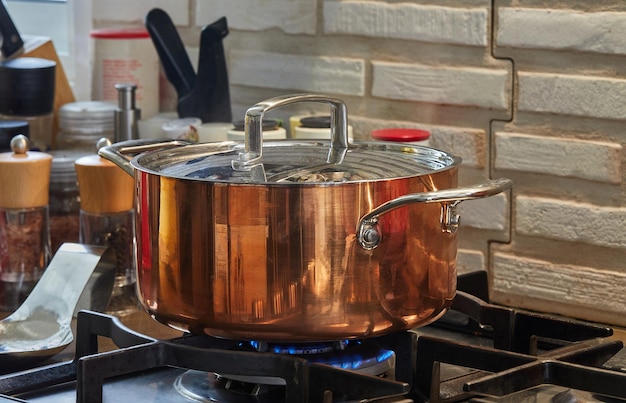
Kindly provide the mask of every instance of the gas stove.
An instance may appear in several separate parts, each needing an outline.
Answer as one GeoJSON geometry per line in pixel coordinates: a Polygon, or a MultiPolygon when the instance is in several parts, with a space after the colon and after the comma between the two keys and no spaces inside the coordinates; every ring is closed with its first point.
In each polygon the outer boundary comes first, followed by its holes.
{"type": "Polygon", "coordinates": [[[108,402],[133,399],[143,402],[351,402],[626,402],[626,357],[622,342],[610,337],[614,330],[605,326],[554,316],[522,311],[488,303],[486,273],[478,272],[459,277],[457,296],[450,311],[434,324],[417,329],[364,340],[345,340],[326,343],[275,343],[228,340],[199,335],[189,335],[167,340],[154,339],[130,329],[113,316],[87,311],[80,312],[77,321],[75,359],[0,376],[0,401],[55,402],[108,402]],[[98,344],[103,338],[111,340],[117,347],[111,351],[101,352],[98,344]]]}

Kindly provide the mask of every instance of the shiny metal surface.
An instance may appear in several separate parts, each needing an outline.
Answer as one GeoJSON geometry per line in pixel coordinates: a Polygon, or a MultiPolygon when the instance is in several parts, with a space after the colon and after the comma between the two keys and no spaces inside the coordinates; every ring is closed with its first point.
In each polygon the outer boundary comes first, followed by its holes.
{"type": "Polygon", "coordinates": [[[327,340],[372,336],[428,323],[443,313],[455,294],[456,268],[456,236],[440,231],[439,204],[418,204],[402,207],[380,217],[379,225],[387,235],[375,250],[367,251],[357,245],[355,231],[360,217],[382,203],[404,194],[422,192],[434,188],[450,188],[456,186],[456,169],[451,169],[425,177],[324,186],[299,186],[224,184],[174,179],[138,171],[136,177],[138,196],[136,201],[139,297],[147,311],[159,321],[195,332],[231,338],[267,340],[327,340]]]}
{"type": "Polygon", "coordinates": [[[348,134],[347,111],[346,105],[342,100],[321,95],[306,94],[291,95],[281,96],[260,102],[247,110],[245,118],[245,152],[239,154],[238,159],[233,159],[231,165],[236,170],[249,170],[255,165],[263,163],[262,156],[263,149],[262,132],[262,120],[265,113],[282,106],[302,102],[316,102],[327,103],[331,106],[330,115],[330,133],[331,141],[326,164],[341,164],[348,146],[348,134]]]}
{"type": "Polygon", "coordinates": [[[93,273],[97,271],[103,276],[97,286],[104,288],[99,290],[86,290],[94,295],[108,295],[101,308],[105,307],[112,290],[115,271],[115,256],[114,251],[106,248],[69,243],[64,243],[57,251],[38,283],[21,306],[8,317],[0,321],[0,364],[5,368],[12,367],[16,368],[25,367],[59,352],[74,340],[70,325],[75,308],[93,273]]]}
{"type": "Polygon", "coordinates": [[[472,186],[459,188],[439,190],[402,196],[393,199],[377,207],[362,217],[358,224],[357,237],[360,245],[364,248],[370,250],[378,246],[383,236],[377,226],[380,216],[403,206],[415,203],[442,203],[441,219],[442,231],[455,234],[460,222],[460,218],[456,213],[455,207],[462,201],[471,200],[487,197],[506,191],[512,187],[512,183],[509,179],[501,178],[472,186]]]}
{"type": "MultiPolygon", "coordinates": [[[[369,337],[420,326],[436,319],[445,311],[455,294],[457,241],[454,231],[442,231],[440,203],[404,203],[407,195],[450,190],[457,186],[457,171],[460,159],[437,149],[404,144],[377,142],[347,142],[347,112],[342,100],[316,95],[296,95],[275,98],[255,105],[246,114],[246,143],[230,142],[198,144],[180,147],[168,142],[165,149],[139,154],[129,162],[126,155],[159,147],[145,142],[124,142],[98,151],[135,177],[136,190],[138,281],[139,297],[145,309],[158,320],[173,327],[214,336],[250,340],[332,340],[369,337]],[[327,141],[261,141],[262,114],[281,105],[310,101],[331,104],[331,138],[327,141]],[[376,216],[376,249],[361,248],[356,231],[362,217],[395,200],[402,200],[391,211],[376,216]]],[[[454,211],[447,210],[453,225],[459,221],[454,211]]],[[[467,189],[457,192],[463,200],[467,189]]]]}
{"type": "MultiPolygon", "coordinates": [[[[327,164],[330,142],[321,140],[273,140],[264,142],[263,165],[255,165],[263,170],[266,183],[281,183],[285,186],[303,183],[311,184],[357,182],[401,178],[438,172],[459,165],[461,160],[446,152],[422,146],[393,143],[356,141],[350,145],[343,157],[342,164],[327,164]]],[[[179,140],[135,140],[118,143],[99,149],[100,155],[114,162],[130,175],[134,175],[135,169],[167,177],[199,181],[231,183],[263,183],[252,179],[249,171],[232,170],[231,163],[243,150],[243,143],[231,141],[213,143],[193,144],[179,140]],[[129,160],[130,156],[138,153],[136,157],[129,160]]]]}

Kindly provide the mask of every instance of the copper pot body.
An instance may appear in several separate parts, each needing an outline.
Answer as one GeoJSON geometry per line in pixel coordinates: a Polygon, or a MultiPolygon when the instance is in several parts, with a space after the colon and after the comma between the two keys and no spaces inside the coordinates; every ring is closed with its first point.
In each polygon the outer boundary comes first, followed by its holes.
{"type": "Polygon", "coordinates": [[[443,315],[456,293],[457,234],[441,231],[441,203],[412,203],[381,215],[379,223],[383,237],[378,247],[368,251],[358,245],[355,234],[360,218],[377,206],[402,195],[457,187],[457,168],[455,164],[448,169],[414,177],[335,184],[243,184],[177,179],[137,169],[135,173],[138,295],[143,307],[157,320],[170,326],[193,332],[234,339],[279,341],[330,340],[371,337],[427,324],[443,315]]]}

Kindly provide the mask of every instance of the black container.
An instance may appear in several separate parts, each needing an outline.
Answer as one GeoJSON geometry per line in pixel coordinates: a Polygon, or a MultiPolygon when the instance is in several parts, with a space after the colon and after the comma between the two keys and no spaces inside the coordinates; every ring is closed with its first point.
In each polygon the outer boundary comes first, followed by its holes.
{"type": "Polygon", "coordinates": [[[0,62],[0,114],[16,116],[32,116],[49,114],[53,109],[55,90],[55,79],[56,63],[47,59],[24,57],[0,62]]]}

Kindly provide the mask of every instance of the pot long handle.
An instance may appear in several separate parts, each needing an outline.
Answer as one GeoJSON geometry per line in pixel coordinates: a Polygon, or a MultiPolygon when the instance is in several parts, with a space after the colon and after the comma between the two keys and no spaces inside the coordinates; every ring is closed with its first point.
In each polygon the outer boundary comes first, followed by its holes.
{"type": "Polygon", "coordinates": [[[131,140],[115,143],[99,148],[98,153],[100,156],[112,162],[122,169],[132,177],[134,177],[134,169],[130,163],[129,156],[133,156],[140,153],[145,152],[193,144],[192,142],[181,140],[165,140],[143,139],[131,140]]]}
{"type": "Polygon", "coordinates": [[[356,235],[360,246],[367,250],[371,250],[379,245],[383,237],[377,225],[380,216],[405,205],[416,203],[432,203],[437,202],[443,204],[442,225],[442,231],[450,233],[456,233],[461,219],[456,212],[456,207],[461,201],[478,199],[492,196],[512,188],[512,183],[511,179],[501,178],[488,181],[472,186],[404,195],[389,201],[375,208],[360,219],[357,228],[356,235]]]}
{"type": "Polygon", "coordinates": [[[231,162],[233,169],[240,171],[248,171],[262,163],[262,120],[265,113],[282,106],[299,102],[318,102],[330,104],[331,108],[330,114],[331,120],[330,124],[331,138],[330,148],[327,160],[329,164],[341,163],[348,148],[347,107],[342,100],[328,96],[313,94],[296,94],[276,97],[258,103],[247,110],[245,118],[245,135],[244,152],[231,162]]]}

